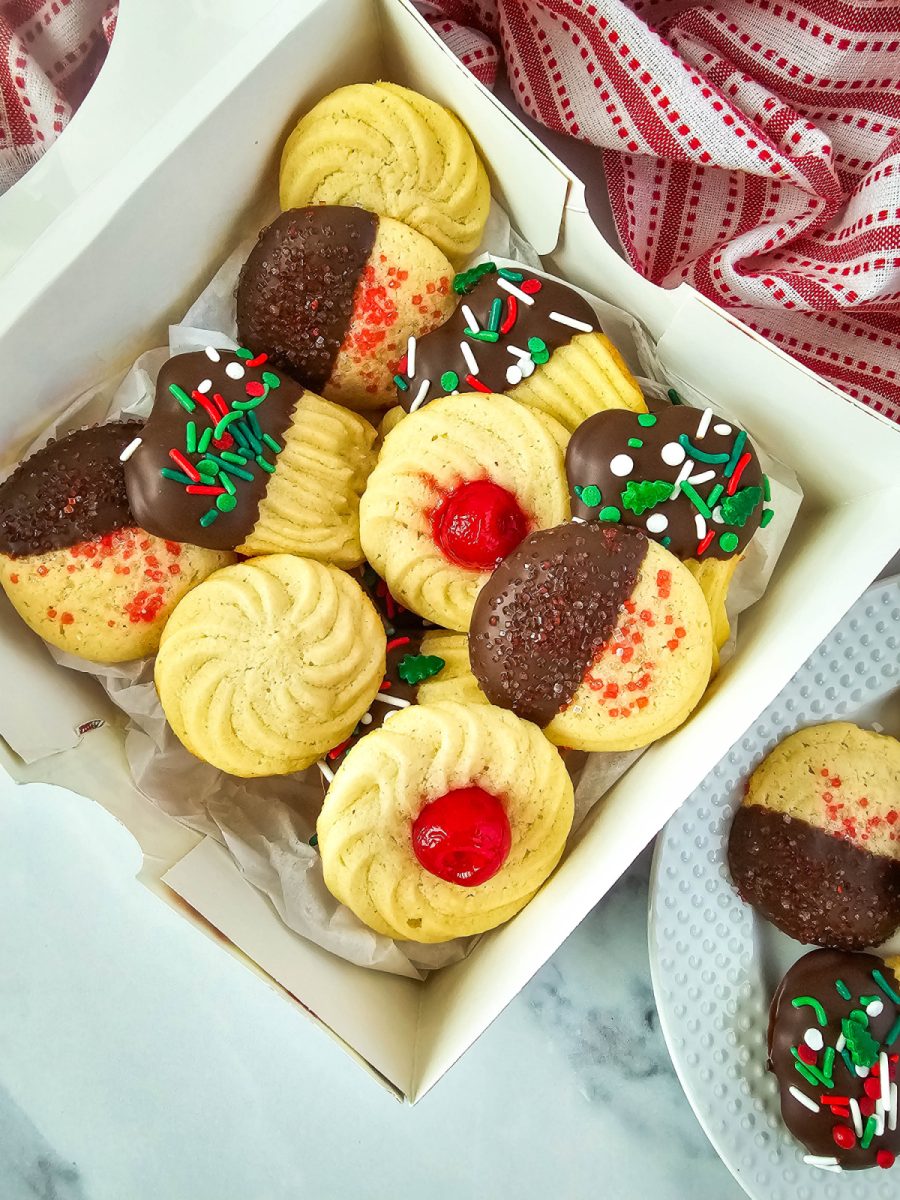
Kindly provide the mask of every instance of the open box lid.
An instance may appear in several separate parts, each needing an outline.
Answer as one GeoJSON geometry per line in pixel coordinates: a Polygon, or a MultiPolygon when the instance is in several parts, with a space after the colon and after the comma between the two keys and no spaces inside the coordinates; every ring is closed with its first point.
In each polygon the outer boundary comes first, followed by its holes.
{"type": "Polygon", "coordinates": [[[688,725],[656,746],[616,785],[551,882],[512,923],[483,938],[469,957],[424,982],[354,968],[291,933],[217,843],[188,831],[150,805],[129,780],[116,717],[103,709],[106,725],[82,732],[102,701],[81,676],[58,669],[37,641],[0,606],[0,671],[23,682],[15,697],[0,697],[0,721],[9,772],[19,779],[50,778],[99,801],[133,832],[146,856],[142,878],[204,928],[211,924],[364,1059],[396,1092],[414,1099],[424,1093],[477,1037],[619,876],[682,799],[754,718],[898,546],[897,529],[872,517],[875,504],[897,511],[900,433],[867,410],[863,411],[684,287],[668,294],[639,278],[602,237],[579,207],[572,177],[452,56],[406,3],[394,0],[313,0],[281,3],[152,127],[114,169],[69,207],[0,282],[0,348],[6,396],[27,396],[30,428],[24,428],[22,405],[0,407],[0,452],[11,458],[67,396],[122,369],[147,345],[163,342],[168,321],[180,315],[247,226],[260,180],[274,188],[276,154],[292,117],[340,83],[388,76],[417,88],[456,110],[475,134],[512,219],[573,278],[637,314],[658,338],[658,354],[676,385],[683,380],[710,398],[727,398],[735,413],[800,474],[810,502],[765,599],[742,618],[740,654],[725,669],[688,725]],[[53,701],[52,757],[28,764],[15,754],[22,732],[44,721],[53,701]],[[813,583],[828,578],[828,592],[812,600],[813,583]],[[128,285],[140,270],[140,289],[128,285]]]}

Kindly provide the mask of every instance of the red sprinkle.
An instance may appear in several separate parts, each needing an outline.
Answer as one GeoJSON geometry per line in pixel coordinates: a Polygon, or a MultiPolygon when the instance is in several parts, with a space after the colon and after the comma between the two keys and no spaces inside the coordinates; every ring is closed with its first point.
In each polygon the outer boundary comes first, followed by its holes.
{"type": "Polygon", "coordinates": [[[835,1125],[832,1131],[832,1135],[835,1142],[840,1148],[850,1150],[856,1145],[856,1136],[853,1130],[847,1126],[843,1125],[835,1125]]]}
{"type": "Polygon", "coordinates": [[[217,424],[223,414],[220,414],[206,395],[196,390],[192,392],[192,398],[203,407],[213,424],[217,424]]]}
{"type": "Polygon", "coordinates": [[[194,495],[202,495],[211,496],[223,494],[226,490],[222,487],[209,485],[203,485],[198,484],[194,485],[189,485],[185,487],[186,493],[194,495]]]}
{"type": "Polygon", "coordinates": [[[473,375],[470,373],[465,376],[465,382],[474,390],[484,393],[490,393],[490,388],[485,385],[473,375]]]}
{"type": "Polygon", "coordinates": [[[715,535],[715,530],[709,530],[706,535],[698,545],[696,553],[698,557],[704,553],[711,543],[715,535]]]}
{"type": "Polygon", "coordinates": [[[252,368],[263,365],[268,359],[267,353],[261,353],[253,358],[245,361],[245,367],[252,368]]]}
{"type": "Polygon", "coordinates": [[[541,281],[535,278],[525,279],[520,285],[520,289],[526,294],[531,295],[535,294],[542,290],[542,285],[541,281]]]}
{"type": "Polygon", "coordinates": [[[726,490],[726,495],[733,495],[737,488],[739,479],[751,460],[751,453],[745,452],[740,458],[728,483],[726,490]]]}
{"type": "Polygon", "coordinates": [[[254,397],[265,395],[266,388],[264,384],[258,381],[251,380],[247,382],[245,389],[247,395],[254,397]]]}
{"type": "Polygon", "coordinates": [[[389,652],[398,647],[410,644],[410,637],[402,636],[393,639],[388,642],[386,648],[386,652],[389,652]]]}
{"type": "Polygon", "coordinates": [[[889,1169],[894,1165],[895,1159],[895,1155],[889,1150],[883,1148],[878,1150],[876,1157],[876,1162],[877,1166],[883,1169],[889,1169]]]}
{"type": "Polygon", "coordinates": [[[808,1065],[815,1065],[817,1062],[817,1055],[815,1051],[805,1043],[801,1043],[798,1047],[798,1055],[801,1061],[808,1065]]]}
{"type": "Polygon", "coordinates": [[[517,317],[517,299],[511,294],[507,296],[507,308],[506,315],[503,322],[500,327],[500,333],[505,335],[510,332],[515,324],[517,317]]]}
{"type": "Polygon", "coordinates": [[[184,456],[181,452],[174,448],[169,450],[169,456],[176,465],[190,478],[196,482],[200,482],[200,474],[196,469],[184,456]]]}

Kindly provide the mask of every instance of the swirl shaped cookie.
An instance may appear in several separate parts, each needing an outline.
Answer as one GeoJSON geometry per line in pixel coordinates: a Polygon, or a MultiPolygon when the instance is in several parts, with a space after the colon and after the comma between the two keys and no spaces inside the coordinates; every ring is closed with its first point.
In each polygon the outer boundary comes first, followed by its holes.
{"type": "Polygon", "coordinates": [[[501,395],[464,394],[440,399],[402,421],[387,436],[360,506],[361,536],[366,557],[402,604],[446,629],[466,631],[477,594],[498,562],[530,532],[566,520],[568,512],[561,448],[566,435],[557,423],[501,395]]]}
{"type": "Polygon", "coordinates": [[[461,122],[447,109],[411,90],[389,82],[345,86],[327,96],[301,119],[285,143],[280,168],[280,198],[282,210],[315,204],[358,206],[402,222],[426,236],[452,260],[461,261],[473,252],[481,239],[490,204],[489,180],[471,139],[461,122]]]}
{"type": "Polygon", "coordinates": [[[348,567],[359,565],[363,558],[359,537],[359,499],[374,461],[375,430],[363,418],[310,392],[271,368],[265,355],[242,349],[234,352],[212,348],[173,356],[160,371],[153,411],[124,467],[129,501],[138,521],[161,538],[177,537],[211,549],[233,549],[248,555],[289,552],[348,567]]]}
{"type": "Polygon", "coordinates": [[[286,774],[303,769],[349,735],[376,695],[385,670],[385,632],[376,611],[353,578],[334,567],[291,555],[271,555],[221,569],[188,595],[169,619],[156,661],[155,680],[164,712],[177,737],[196,756],[233,775],[247,777],[286,774]]]}
{"type": "Polygon", "coordinates": [[[331,783],[317,826],[325,880],[330,891],[372,929],[394,938],[431,943],[482,932],[510,919],[529,901],[559,861],[573,818],[573,789],[560,756],[535,726],[495,707],[446,702],[412,706],[400,712],[352,749],[331,783]]]}
{"type": "Polygon", "coordinates": [[[679,726],[700,700],[710,675],[713,648],[709,613],[698,585],[681,562],[638,532],[619,525],[575,523],[533,533],[498,566],[476,601],[469,642],[472,671],[488,699],[543,727],[547,737],[557,745],[588,751],[623,751],[643,747],[679,726]]]}

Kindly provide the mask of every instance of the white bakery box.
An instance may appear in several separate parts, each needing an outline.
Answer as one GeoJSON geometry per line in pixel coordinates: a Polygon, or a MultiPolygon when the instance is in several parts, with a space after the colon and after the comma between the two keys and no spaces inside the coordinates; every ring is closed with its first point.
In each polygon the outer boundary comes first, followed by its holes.
{"type": "Polygon", "coordinates": [[[593,811],[556,874],[518,918],[481,939],[467,958],[420,981],[356,967],[303,940],[284,926],[266,899],[244,880],[223,847],[167,818],[135,789],[125,767],[121,718],[87,677],[59,668],[5,606],[0,611],[0,735],[3,766],[18,781],[49,780],[97,801],[129,829],[144,853],[139,879],[282,989],[398,1095],[416,1101],[441,1078],[600,899],[683,800],[739,737],[900,545],[900,431],[818,379],[688,288],[665,292],[640,279],[601,235],[588,215],[582,185],[444,49],[437,38],[402,0],[288,0],[274,6],[211,72],[200,59],[183,81],[184,95],[98,183],[72,202],[0,281],[0,451],[7,464],[67,400],[164,340],[168,321],[178,318],[234,244],[256,228],[250,209],[275,188],[278,148],[296,116],[338,84],[384,78],[410,85],[457,111],[479,144],[496,194],[518,228],[559,273],[636,315],[650,331],[670,381],[721,402],[798,474],[806,496],[767,594],[741,620],[737,651],[686,726],[648,751],[593,811]]]}

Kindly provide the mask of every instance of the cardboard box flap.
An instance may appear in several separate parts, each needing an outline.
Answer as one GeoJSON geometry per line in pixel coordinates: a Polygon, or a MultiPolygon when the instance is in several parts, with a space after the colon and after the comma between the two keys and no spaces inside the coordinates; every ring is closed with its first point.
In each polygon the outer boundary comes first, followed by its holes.
{"type": "Polygon", "coordinates": [[[305,1007],[309,1012],[344,1041],[403,1094],[409,1094],[413,1073],[421,983],[411,979],[360,969],[296,935],[284,925],[265,897],[244,879],[226,849],[208,837],[165,874],[162,880],[305,1007]]]}

